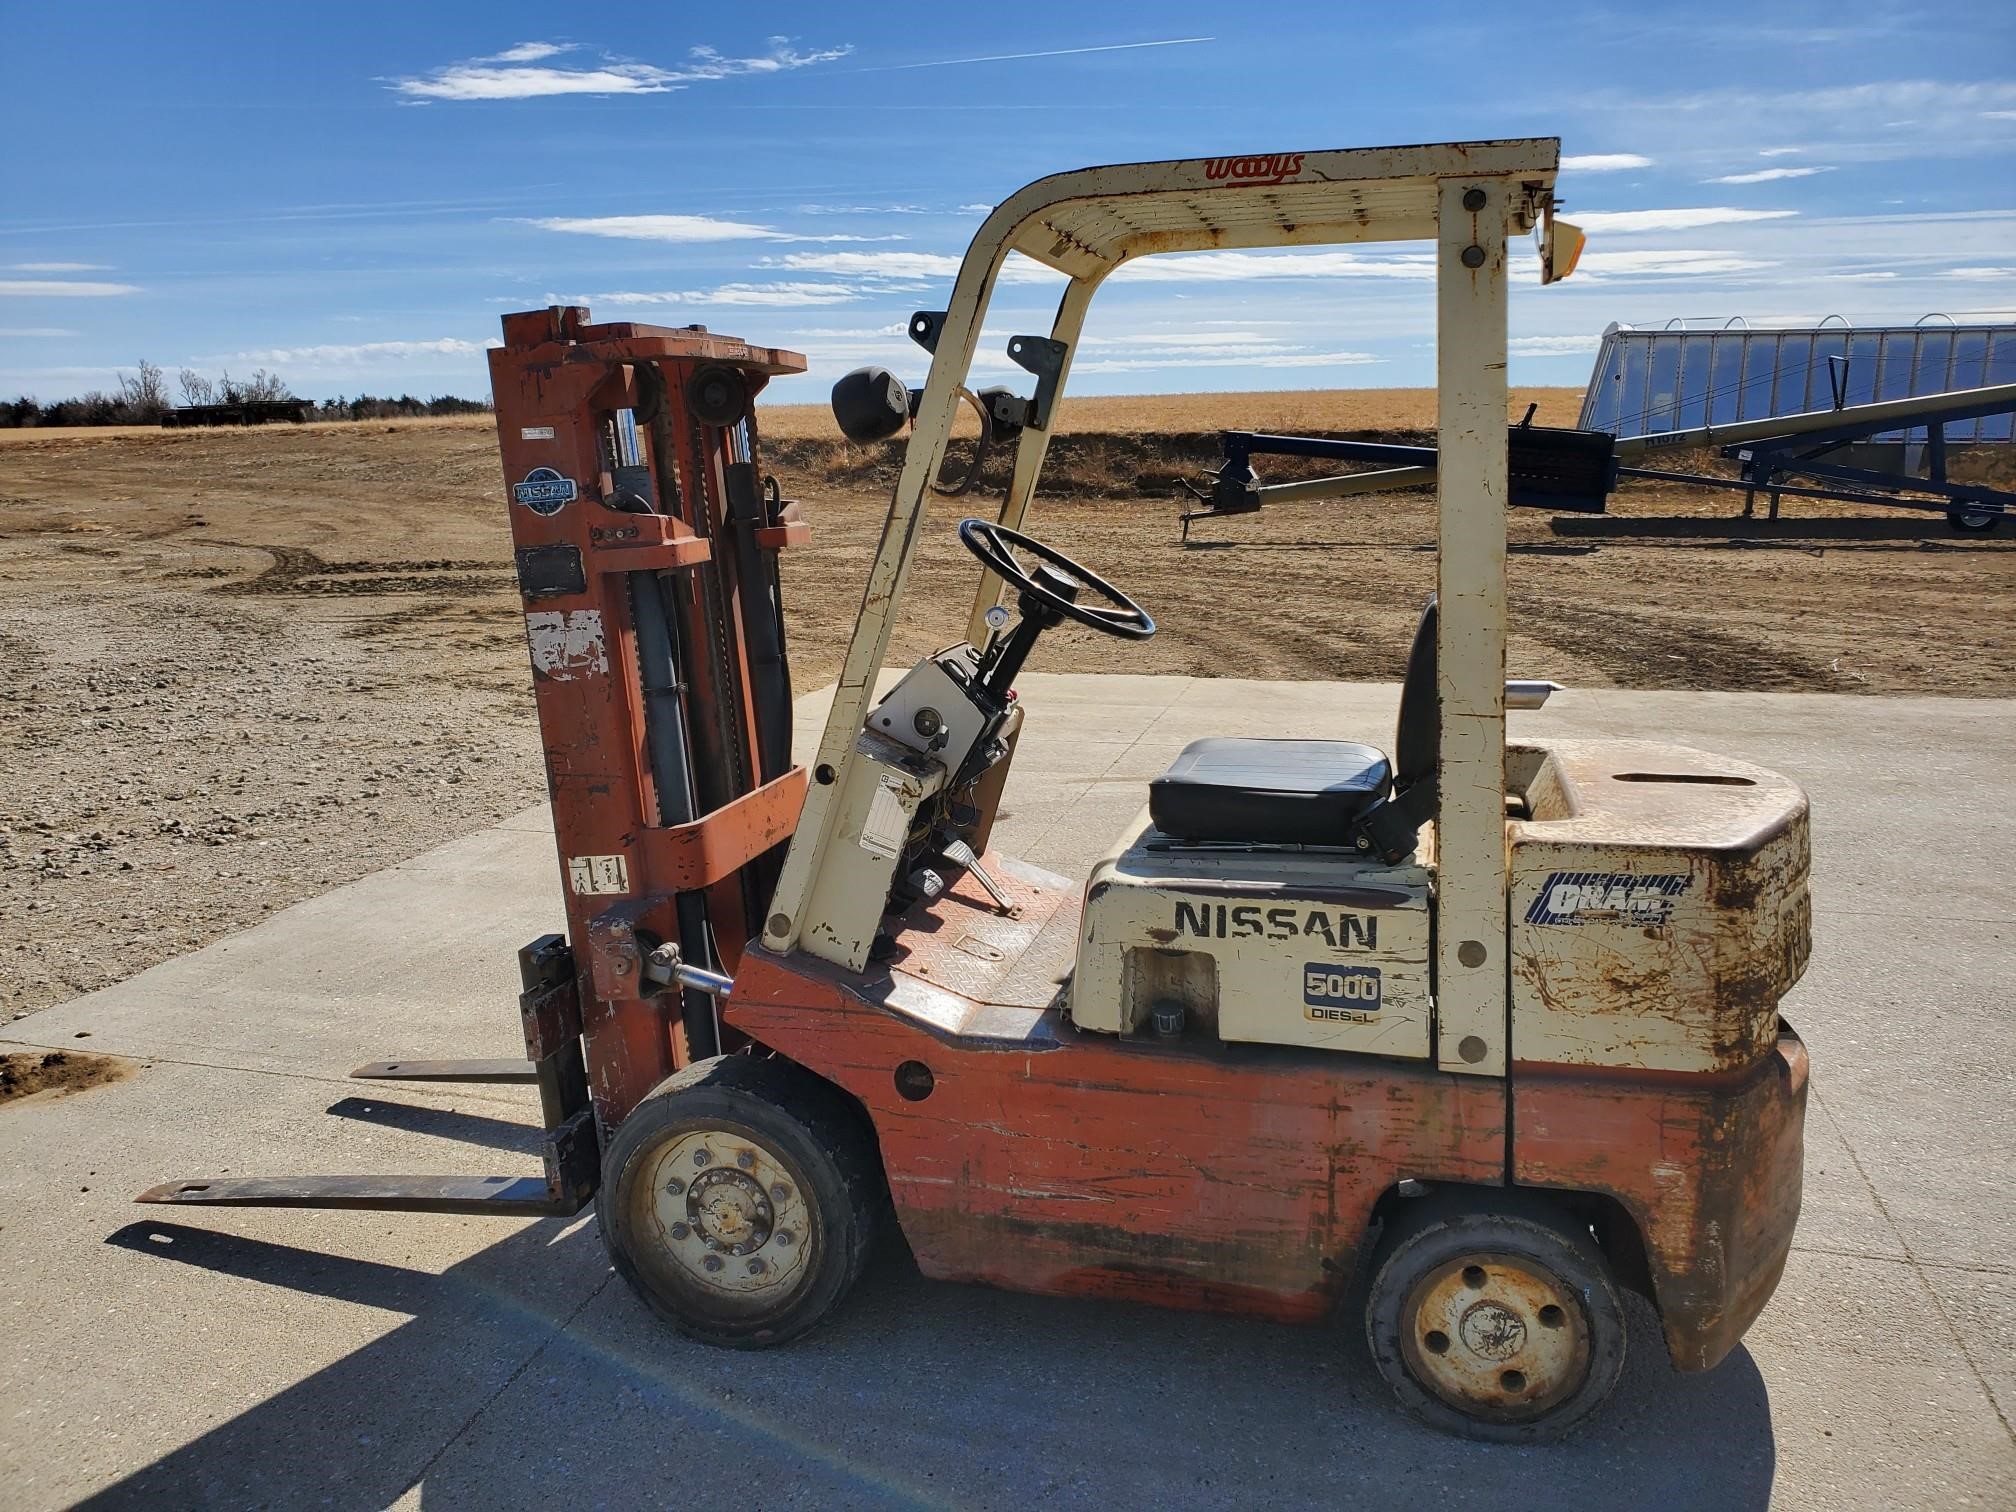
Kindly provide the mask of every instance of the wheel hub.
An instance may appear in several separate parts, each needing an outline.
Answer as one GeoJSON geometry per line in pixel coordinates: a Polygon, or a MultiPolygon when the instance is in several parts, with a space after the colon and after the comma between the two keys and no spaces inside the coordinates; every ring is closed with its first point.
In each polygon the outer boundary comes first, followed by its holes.
{"type": "Polygon", "coordinates": [[[761,1248],[772,1235],[772,1209],[760,1186],[744,1171],[715,1167],[696,1177],[687,1188],[686,1205],[689,1223],[698,1230],[709,1248],[740,1256],[761,1248]]]}
{"type": "Polygon", "coordinates": [[[649,1206],[644,1229],[655,1234],[662,1257],[689,1281],[721,1295],[746,1297],[790,1291],[806,1277],[813,1244],[812,1215],[797,1178],[773,1152],[743,1134],[720,1128],[686,1131],[662,1147],[651,1163],[649,1179],[635,1187],[637,1203],[649,1206]]]}
{"type": "Polygon", "coordinates": [[[1547,1267],[1524,1255],[1490,1254],[1457,1258],[1425,1274],[1407,1297],[1402,1353],[1409,1370],[1424,1387],[1455,1408],[1477,1416],[1511,1423],[1541,1416],[1572,1394],[1588,1375],[1590,1352],[1590,1326],[1578,1295],[1547,1267]]]}

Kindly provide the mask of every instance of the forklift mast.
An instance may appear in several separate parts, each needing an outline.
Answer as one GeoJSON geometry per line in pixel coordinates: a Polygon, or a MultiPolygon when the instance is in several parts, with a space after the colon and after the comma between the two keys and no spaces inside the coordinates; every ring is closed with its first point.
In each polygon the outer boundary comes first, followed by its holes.
{"type": "Polygon", "coordinates": [[[766,903],[804,794],[805,774],[790,763],[792,705],[777,552],[806,538],[807,527],[759,467],[753,399],[773,376],[804,371],[803,356],[710,334],[705,328],[592,323],[582,306],[505,315],[502,346],[489,353],[497,426],[572,949],[551,936],[526,951],[527,1046],[553,1114],[574,1117],[582,1078],[602,1130],[614,1128],[643,1095],[688,1062],[734,1047],[708,990],[665,981],[664,962],[679,961],[692,981],[734,971],[766,903]]]}

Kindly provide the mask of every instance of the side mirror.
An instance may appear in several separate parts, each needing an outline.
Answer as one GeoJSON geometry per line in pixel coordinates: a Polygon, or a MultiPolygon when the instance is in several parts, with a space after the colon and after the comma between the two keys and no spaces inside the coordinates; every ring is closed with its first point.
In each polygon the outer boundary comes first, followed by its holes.
{"type": "Polygon", "coordinates": [[[883,440],[896,435],[911,418],[910,394],[904,383],[887,369],[867,365],[845,374],[832,388],[831,405],[838,427],[851,442],[866,443],[883,440]]]}

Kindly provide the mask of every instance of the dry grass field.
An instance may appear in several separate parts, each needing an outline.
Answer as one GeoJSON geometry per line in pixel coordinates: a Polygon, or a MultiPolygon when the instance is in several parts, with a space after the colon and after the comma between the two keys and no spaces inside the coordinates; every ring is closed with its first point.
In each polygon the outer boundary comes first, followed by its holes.
{"type": "MultiPolygon", "coordinates": [[[[1431,388],[1181,394],[1068,398],[1060,408],[1060,432],[1127,435],[1212,432],[1225,429],[1299,433],[1374,430],[1431,430],[1435,424],[1435,391],[1431,388]]],[[[831,412],[824,403],[764,405],[758,413],[762,433],[773,440],[826,439],[836,436],[831,412]]],[[[1512,390],[1513,415],[1523,414],[1528,403],[1539,405],[1535,424],[1573,425],[1581,407],[1581,388],[1544,387],[1512,390]]],[[[780,395],[793,392],[789,380],[778,385],[780,395]]]]}
{"type": "MultiPolygon", "coordinates": [[[[477,418],[276,426],[240,431],[0,432],[0,917],[0,1019],[89,990],[542,799],[544,787],[492,425],[477,418]]],[[[1777,536],[1731,529],[1732,496],[1632,487],[1589,535],[1525,510],[1512,517],[1512,671],[1577,685],[2005,695],[2016,691],[2016,532],[1962,540],[1939,518],[1793,503],[1777,536]],[[1647,536],[1648,517],[1685,517],[1647,536]]],[[[1191,548],[1178,543],[1176,481],[1211,464],[1218,428],[1352,431],[1420,439],[1433,422],[1427,390],[1069,401],[1030,528],[1132,591],[1162,625],[1153,641],[1129,645],[1071,630],[1046,638],[1036,669],[1300,678],[1392,679],[1434,570],[1432,501],[1419,493],[1283,508],[1199,527],[1191,548]]],[[[822,405],[763,409],[766,462],[813,519],[814,542],[785,559],[794,675],[805,690],[833,676],[851,625],[901,449],[844,446],[822,405]]],[[[975,576],[950,527],[991,507],[987,482],[962,501],[936,501],[891,657],[907,660],[960,634],[975,576]]],[[[1541,422],[1573,423],[1574,391],[1536,390],[1541,422]]]]}

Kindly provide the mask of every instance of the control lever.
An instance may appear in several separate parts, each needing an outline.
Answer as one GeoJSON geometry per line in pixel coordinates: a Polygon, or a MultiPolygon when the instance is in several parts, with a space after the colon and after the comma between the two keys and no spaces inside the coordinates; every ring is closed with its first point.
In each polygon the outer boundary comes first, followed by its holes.
{"type": "Polygon", "coordinates": [[[992,899],[1002,913],[1012,912],[1014,906],[1006,893],[984,868],[978,855],[964,840],[954,837],[946,840],[940,849],[945,858],[962,867],[975,878],[992,899]]]}

